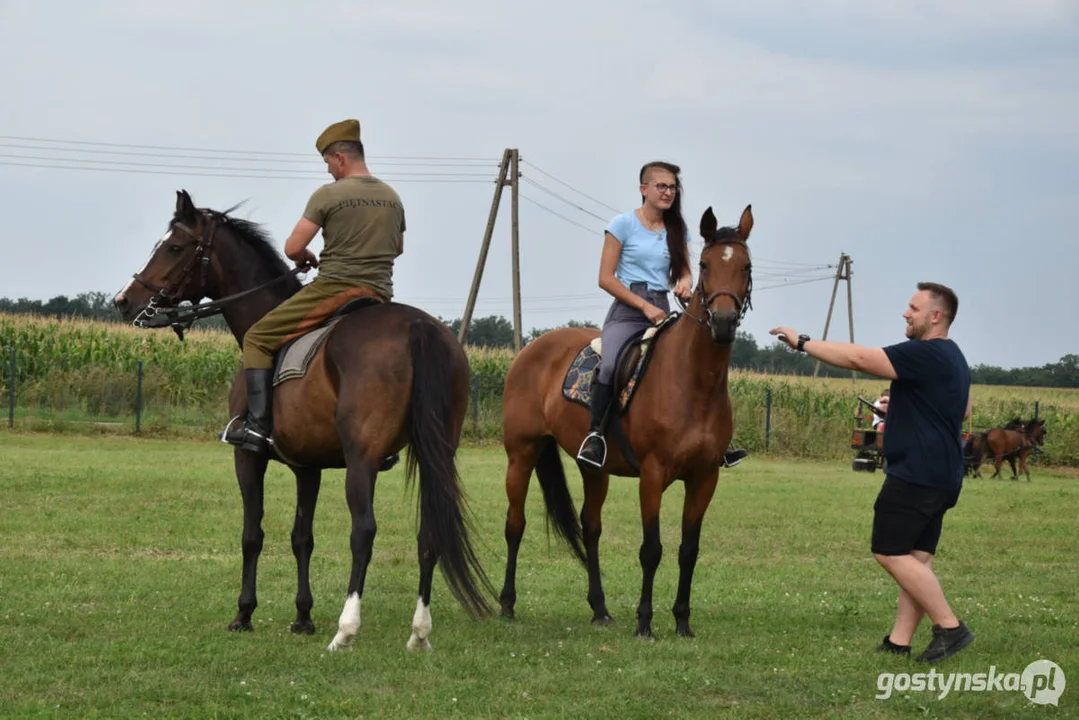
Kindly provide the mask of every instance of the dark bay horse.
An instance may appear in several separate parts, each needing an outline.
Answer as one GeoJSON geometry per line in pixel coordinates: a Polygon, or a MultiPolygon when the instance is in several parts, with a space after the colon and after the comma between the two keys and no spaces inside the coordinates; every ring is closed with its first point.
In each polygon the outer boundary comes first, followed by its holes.
{"type": "MultiPolygon", "coordinates": [[[[965,440],[963,451],[965,473],[977,478],[981,478],[980,467],[991,452],[987,443],[989,431],[969,433],[965,440]]],[[[1024,425],[1020,417],[1016,417],[1003,426],[1003,430],[1015,430],[1023,433],[1024,425]]]]}
{"type": "Polygon", "coordinates": [[[1008,461],[1013,473],[1012,480],[1018,480],[1018,472],[1025,473],[1027,481],[1031,481],[1026,459],[1036,448],[1044,444],[1046,432],[1044,420],[1034,419],[1025,422],[1017,418],[1003,428],[993,428],[986,433],[986,441],[987,455],[993,457],[995,470],[991,478],[997,478],[1004,460],[1008,461]]]}
{"type": "MultiPolygon", "coordinates": [[[[468,402],[469,365],[461,344],[442,322],[411,306],[389,303],[362,307],[341,318],[312,359],[305,375],[277,385],[273,400],[273,441],[277,460],[289,466],[297,480],[297,506],[291,539],[298,570],[297,614],[292,633],[314,634],[309,569],[313,546],[313,521],[323,468],[346,468],[345,493],[352,520],[350,543],[353,561],[344,606],[330,650],[349,648],[360,626],[360,605],[376,532],[373,502],[376,478],[382,459],[408,446],[407,480],[419,475],[419,591],[408,648],[429,648],[431,587],[435,565],[439,564],[452,593],[472,616],[490,613],[494,591],[471,547],[466,501],[454,461],[468,402]]],[[[204,296],[215,300],[239,344],[249,326],[302,287],[258,226],[218,211],[196,208],[187,191],[181,191],[167,232],[146,263],[114,301],[122,317],[140,327],[174,327],[181,301],[199,302],[204,296]]],[[[256,607],[256,568],[264,537],[262,528],[264,479],[269,457],[235,447],[234,465],[243,501],[242,588],[230,630],[252,630],[251,617],[256,607]]],[[[229,397],[230,416],[239,415],[247,405],[243,371],[239,372],[229,397]]]]}
{"type": "MultiPolygon", "coordinates": [[[[678,634],[690,638],[690,595],[703,519],[717,485],[719,469],[733,433],[733,419],[728,387],[728,367],[736,331],[750,304],[751,280],[750,254],[746,243],[754,223],[751,208],[746,206],[737,228],[720,228],[710,207],[701,218],[700,231],[705,243],[700,259],[699,280],[686,311],[656,338],[649,368],[638,384],[633,401],[621,421],[633,455],[639,462],[639,474],[614,442],[610,443],[605,467],[600,469],[578,463],[584,482],[584,502],[578,523],[561,462],[559,446],[573,457],[589,429],[589,409],[563,398],[562,383],[575,356],[600,333],[590,329],[559,329],[545,334],[519,352],[506,376],[504,398],[504,444],[508,457],[506,488],[509,503],[505,531],[509,555],[501,597],[503,615],[514,618],[517,556],[525,527],[525,502],[533,468],[537,474],[552,527],[587,566],[589,582],[588,599],[595,623],[611,623],[602,586],[598,550],[602,529],[601,512],[608,490],[610,475],[638,478],[643,539],[639,555],[643,578],[637,614],[636,636],[651,637],[653,583],[662,555],[659,522],[662,493],[678,478],[685,482],[681,546],[678,553],[680,576],[673,610],[678,634]]],[[[613,401],[611,413],[617,412],[618,399],[613,401]]]]}

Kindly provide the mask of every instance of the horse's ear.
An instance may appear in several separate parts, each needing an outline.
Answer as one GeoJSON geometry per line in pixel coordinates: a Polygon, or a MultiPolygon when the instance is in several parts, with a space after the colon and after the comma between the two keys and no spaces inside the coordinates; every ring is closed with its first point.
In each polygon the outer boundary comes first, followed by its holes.
{"type": "Polygon", "coordinates": [[[186,190],[177,191],[177,200],[175,214],[177,218],[190,220],[196,216],[197,212],[193,202],[190,196],[186,190]]]}
{"type": "Polygon", "coordinates": [[[751,205],[747,205],[742,214],[739,223],[739,233],[743,242],[748,240],[753,227],[754,221],[751,209],[751,205]]]}
{"type": "Polygon", "coordinates": [[[704,240],[708,243],[712,242],[717,231],[718,227],[718,222],[711,206],[709,206],[702,216],[700,223],[700,233],[704,240]]]}

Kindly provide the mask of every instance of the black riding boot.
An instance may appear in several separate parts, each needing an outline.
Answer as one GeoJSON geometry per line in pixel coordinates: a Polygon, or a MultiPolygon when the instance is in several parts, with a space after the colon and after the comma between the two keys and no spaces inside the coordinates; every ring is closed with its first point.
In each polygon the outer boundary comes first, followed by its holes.
{"type": "Polygon", "coordinates": [[[590,432],[585,438],[579,450],[577,460],[601,469],[605,463],[607,452],[606,442],[603,433],[604,420],[613,395],[613,386],[595,381],[592,387],[590,432]]]}
{"type": "Polygon", "coordinates": [[[248,409],[242,426],[234,426],[231,422],[223,436],[224,441],[250,451],[268,455],[270,451],[272,421],[273,369],[248,369],[245,371],[248,403],[248,409]]]}

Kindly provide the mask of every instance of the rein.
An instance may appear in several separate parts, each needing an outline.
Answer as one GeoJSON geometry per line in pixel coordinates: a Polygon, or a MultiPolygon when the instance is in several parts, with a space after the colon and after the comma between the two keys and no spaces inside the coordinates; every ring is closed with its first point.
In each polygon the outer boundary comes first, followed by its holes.
{"type": "Polygon", "coordinates": [[[135,273],[132,278],[155,294],[132,322],[134,328],[149,328],[152,318],[163,316],[182,341],[184,334],[197,320],[221,314],[226,305],[308,270],[311,265],[305,264],[256,287],[215,300],[191,306],[160,306],[159,302],[174,302],[190,284],[196,264],[200,269],[200,287],[205,287],[210,263],[210,255],[217,226],[216,218],[208,214],[203,214],[208,220],[208,232],[204,235],[180,222],[174,222],[173,227],[178,228],[196,240],[195,253],[182,270],[177,281],[165,287],[158,286],[142,277],[140,273],[135,273]]]}

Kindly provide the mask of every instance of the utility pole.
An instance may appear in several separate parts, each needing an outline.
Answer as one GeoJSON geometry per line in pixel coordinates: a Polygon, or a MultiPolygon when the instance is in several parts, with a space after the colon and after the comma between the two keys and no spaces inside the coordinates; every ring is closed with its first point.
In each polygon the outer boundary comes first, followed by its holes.
{"type": "Polygon", "coordinates": [[[513,306],[514,340],[514,352],[519,353],[522,347],[522,330],[519,257],[519,229],[518,214],[519,192],[519,151],[513,148],[511,158],[510,179],[511,185],[511,251],[513,306]]]}
{"type": "MultiPolygon", "coordinates": [[[[821,340],[827,340],[828,333],[832,316],[839,283],[844,280],[847,284],[848,318],[850,343],[854,343],[854,328],[851,279],[852,275],[852,259],[846,253],[841,253],[838,264],[824,329],[821,340]]],[[[821,361],[817,360],[814,367],[813,378],[818,377],[821,361]]],[[[852,380],[856,380],[858,373],[852,369],[852,380]]]]}
{"type": "Polygon", "coordinates": [[[520,351],[522,345],[519,258],[518,216],[519,154],[518,149],[506,149],[503,154],[487,223],[469,295],[461,322],[458,338],[463,345],[466,341],[480,286],[494,229],[503,190],[507,185],[511,187],[511,236],[514,340],[515,352],[520,351]]]}

